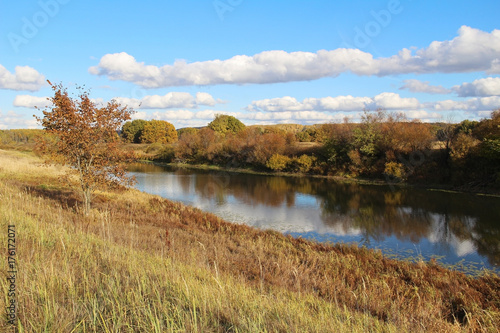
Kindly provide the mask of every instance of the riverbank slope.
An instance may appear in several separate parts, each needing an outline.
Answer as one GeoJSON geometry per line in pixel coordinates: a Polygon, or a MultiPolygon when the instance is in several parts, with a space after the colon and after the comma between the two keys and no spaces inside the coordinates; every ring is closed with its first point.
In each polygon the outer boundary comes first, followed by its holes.
{"type": "MultiPolygon", "coordinates": [[[[345,245],[327,246],[227,222],[211,214],[157,197],[129,189],[96,193],[92,215],[86,217],[78,212],[82,201],[69,180],[64,181],[64,168],[42,166],[40,160],[31,154],[0,150],[0,219],[1,227],[0,242],[7,249],[8,225],[15,226],[17,270],[15,285],[17,326],[24,331],[136,331],[140,332],[189,331],[210,332],[301,331],[305,332],[368,331],[416,332],[421,331],[495,331],[500,325],[500,278],[492,273],[475,278],[428,263],[415,264],[387,259],[377,252],[345,245]]],[[[0,283],[5,296],[11,287],[5,277],[0,283]]],[[[1,267],[3,276],[7,276],[7,257],[1,267]]],[[[0,306],[5,308],[10,298],[1,297],[0,306]]],[[[0,329],[6,329],[10,324],[1,320],[0,329]]]]}

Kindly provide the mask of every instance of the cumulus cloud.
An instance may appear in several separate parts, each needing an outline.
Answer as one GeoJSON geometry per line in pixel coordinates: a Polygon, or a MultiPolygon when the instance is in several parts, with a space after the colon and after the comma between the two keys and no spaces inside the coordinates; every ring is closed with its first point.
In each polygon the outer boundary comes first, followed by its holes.
{"type": "Polygon", "coordinates": [[[500,58],[500,30],[494,30],[490,33],[466,26],[462,26],[458,32],[458,36],[449,41],[434,41],[427,48],[419,49],[414,53],[408,49],[403,49],[396,55],[389,58],[384,58],[380,59],[379,70],[377,75],[382,76],[387,75],[409,73],[452,73],[475,72],[485,72],[491,74],[498,74],[500,68],[499,64],[500,58]]]}
{"type": "Polygon", "coordinates": [[[484,72],[492,74],[500,74],[500,30],[494,30],[490,33],[462,25],[458,32],[458,36],[448,41],[434,41],[427,47],[413,51],[405,48],[391,57],[374,59],[371,54],[355,49],[320,50],[315,53],[309,52],[286,52],[281,50],[267,51],[252,56],[244,55],[237,55],[229,59],[188,63],[184,61],[177,61],[170,65],[165,65],[160,67],[139,62],[131,55],[124,52],[104,55],[98,65],[88,68],[91,74],[105,76],[112,80],[119,80],[132,82],[146,88],[193,85],[236,84],[259,84],[311,80],[327,77],[335,77],[343,73],[350,72],[357,75],[375,76],[383,76],[399,74],[418,73],[484,72]]]}
{"type": "MultiPolygon", "coordinates": [[[[170,92],[162,96],[158,95],[152,95],[146,96],[140,99],[123,97],[115,97],[114,100],[118,103],[136,109],[160,109],[183,108],[197,108],[201,105],[210,106],[225,102],[218,99],[216,101],[210,94],[202,92],[198,92],[195,97],[188,93],[184,92],[170,92]]],[[[18,95],[15,99],[13,105],[19,107],[24,107],[33,108],[37,106],[42,108],[50,106],[52,104],[47,97],[39,97],[28,95],[18,95]]],[[[98,104],[103,104],[105,101],[101,98],[96,99],[92,99],[92,101],[98,104]]]]}
{"type": "Polygon", "coordinates": [[[191,94],[183,92],[170,92],[162,96],[158,95],[152,95],[146,96],[140,99],[121,97],[117,97],[113,99],[120,104],[125,105],[133,108],[140,109],[156,109],[179,108],[191,108],[196,107],[195,99],[191,94]]]}
{"type": "Polygon", "coordinates": [[[331,113],[316,111],[303,111],[295,112],[283,111],[278,112],[269,113],[263,112],[259,112],[248,114],[243,115],[241,119],[251,120],[256,121],[260,123],[271,123],[275,122],[282,123],[290,122],[309,123],[318,123],[338,121],[343,119],[347,116],[341,113],[331,113]]]}
{"type": "Polygon", "coordinates": [[[451,90],[447,89],[440,85],[439,86],[431,85],[428,80],[424,82],[419,80],[413,79],[409,79],[402,81],[406,84],[400,87],[400,90],[407,90],[414,93],[418,93],[441,94],[447,94],[451,92],[451,90]]]}
{"type": "Polygon", "coordinates": [[[212,106],[223,102],[220,100],[215,100],[210,94],[202,92],[198,92],[195,97],[188,93],[184,92],[170,92],[162,96],[156,95],[146,96],[141,99],[128,98],[118,97],[114,99],[121,104],[138,109],[158,109],[181,108],[196,108],[201,105],[212,106]]]}
{"type": "Polygon", "coordinates": [[[104,55],[98,65],[89,69],[90,74],[107,76],[110,80],[119,80],[133,82],[146,88],[154,88],[172,86],[225,84],[267,83],[312,80],[327,76],[336,76],[348,70],[360,75],[370,75],[372,71],[369,65],[373,60],[371,55],[358,50],[348,49],[339,49],[331,51],[321,50],[316,53],[304,52],[266,51],[252,56],[238,55],[226,60],[215,60],[200,62],[188,63],[184,61],[177,61],[172,65],[167,65],[159,67],[138,62],[134,57],[124,52],[104,55]]]}
{"type": "Polygon", "coordinates": [[[43,108],[48,107],[52,105],[52,104],[51,100],[50,102],[47,97],[40,97],[29,95],[17,95],[14,100],[13,105],[17,107],[19,107],[36,108],[34,107],[43,108]]]}
{"type": "Polygon", "coordinates": [[[462,101],[448,100],[426,103],[424,103],[425,108],[430,109],[437,111],[446,111],[459,110],[475,112],[480,111],[489,111],[500,108],[500,96],[491,96],[489,97],[477,97],[462,101]]]}
{"type": "Polygon", "coordinates": [[[195,100],[196,104],[201,105],[214,106],[217,104],[223,103],[224,102],[218,99],[217,102],[210,94],[203,92],[197,92],[196,94],[196,98],[195,100]]]}
{"type": "Polygon", "coordinates": [[[194,112],[189,110],[183,109],[174,110],[158,111],[152,113],[152,117],[155,119],[168,120],[168,121],[181,120],[213,120],[217,114],[223,114],[230,115],[236,117],[244,117],[244,114],[237,112],[218,111],[214,110],[207,110],[209,109],[194,112]]]}
{"type": "Polygon", "coordinates": [[[484,118],[490,118],[493,111],[493,110],[489,111],[481,111],[477,112],[478,116],[484,118]]]}
{"type": "Polygon", "coordinates": [[[381,108],[382,109],[393,110],[404,109],[409,110],[416,109],[420,107],[419,101],[415,98],[403,98],[398,94],[390,92],[385,92],[378,95],[373,98],[372,108],[377,109],[381,108]]]}
{"type": "Polygon", "coordinates": [[[28,66],[15,66],[15,72],[13,73],[7,70],[4,66],[0,65],[0,89],[18,90],[37,91],[47,83],[44,76],[34,69],[28,66]]]}
{"type": "Polygon", "coordinates": [[[347,113],[349,117],[360,118],[355,115],[360,113],[364,110],[372,110],[381,109],[402,112],[410,119],[419,119],[423,121],[436,121],[442,119],[441,112],[458,111],[469,112],[480,116],[500,107],[500,96],[477,97],[464,100],[445,100],[422,103],[415,98],[404,98],[395,93],[385,92],[372,97],[363,97],[343,96],[319,98],[306,98],[301,101],[289,96],[253,101],[246,109],[249,113],[245,118],[259,121],[278,122],[286,120],[304,122],[315,120],[319,122],[342,120],[347,113]]]}
{"type": "Polygon", "coordinates": [[[172,121],[173,120],[186,120],[193,119],[194,117],[194,113],[188,110],[169,110],[167,111],[163,111],[159,112],[159,111],[153,113],[153,119],[172,121]]]}
{"type": "Polygon", "coordinates": [[[473,97],[500,96],[500,77],[487,77],[489,78],[478,79],[470,83],[463,83],[459,85],[452,87],[452,90],[456,93],[461,97],[473,97]]]}
{"type": "Polygon", "coordinates": [[[35,118],[34,117],[26,118],[23,114],[19,114],[13,111],[3,112],[0,109],[0,129],[4,130],[7,129],[11,129],[28,128],[30,129],[39,127],[35,118]]]}
{"type": "Polygon", "coordinates": [[[140,119],[152,119],[165,120],[169,122],[173,123],[176,128],[189,127],[198,127],[205,126],[214,119],[216,114],[224,114],[233,116],[239,119],[245,119],[245,114],[238,112],[232,112],[212,110],[207,109],[194,112],[194,111],[183,109],[179,109],[177,110],[172,110],[158,111],[154,112],[148,117],[143,117],[140,119]]]}
{"type": "Polygon", "coordinates": [[[409,119],[416,119],[420,120],[424,122],[429,122],[439,120],[443,118],[444,117],[436,112],[431,112],[424,110],[409,110],[411,111],[406,111],[405,114],[409,119]]]}
{"type": "Polygon", "coordinates": [[[378,109],[397,110],[404,109],[408,110],[421,108],[420,102],[415,98],[404,98],[395,93],[385,92],[373,97],[362,97],[344,96],[317,98],[306,98],[301,102],[292,97],[288,96],[277,98],[254,101],[246,108],[249,111],[282,112],[285,111],[289,112],[312,111],[361,111],[365,109],[378,109]]]}
{"type": "Polygon", "coordinates": [[[143,111],[139,112],[136,112],[131,115],[131,119],[133,120],[138,119],[146,119],[147,115],[147,113],[143,111]]]}

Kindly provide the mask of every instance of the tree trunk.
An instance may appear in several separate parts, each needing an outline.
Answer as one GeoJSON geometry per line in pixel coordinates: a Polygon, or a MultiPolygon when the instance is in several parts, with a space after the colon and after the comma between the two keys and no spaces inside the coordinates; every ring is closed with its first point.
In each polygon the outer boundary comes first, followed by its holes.
{"type": "Polygon", "coordinates": [[[91,200],[92,192],[90,187],[83,189],[84,209],[84,213],[85,215],[89,215],[91,207],[91,200]]]}

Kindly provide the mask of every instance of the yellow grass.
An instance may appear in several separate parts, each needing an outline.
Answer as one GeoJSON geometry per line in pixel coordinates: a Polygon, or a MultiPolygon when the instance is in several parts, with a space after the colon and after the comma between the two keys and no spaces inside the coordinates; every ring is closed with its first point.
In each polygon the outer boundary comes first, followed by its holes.
{"type": "MultiPolygon", "coordinates": [[[[378,253],[350,247],[328,247],[225,222],[210,214],[133,190],[98,193],[91,216],[85,217],[78,213],[78,194],[60,180],[63,169],[42,166],[36,157],[15,152],[0,151],[0,234],[0,246],[7,247],[7,225],[15,225],[18,275],[16,280],[17,326],[19,332],[361,332],[470,331],[481,330],[494,332],[500,323],[500,278],[490,275],[475,279],[428,264],[416,265],[387,259],[378,253]]],[[[7,258],[2,257],[0,287],[3,291],[0,306],[4,310],[8,301],[7,258]]],[[[0,320],[0,332],[13,329],[6,321],[0,320]]]]}

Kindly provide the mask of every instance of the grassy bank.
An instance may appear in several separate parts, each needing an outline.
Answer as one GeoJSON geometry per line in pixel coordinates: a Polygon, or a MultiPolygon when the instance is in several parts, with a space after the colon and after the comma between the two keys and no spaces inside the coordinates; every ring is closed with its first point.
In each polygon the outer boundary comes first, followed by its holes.
{"type": "MultiPolygon", "coordinates": [[[[62,178],[63,168],[41,166],[37,158],[30,154],[0,150],[0,245],[7,249],[7,225],[15,225],[18,269],[16,282],[17,326],[20,332],[357,332],[496,331],[500,324],[500,277],[489,274],[475,278],[428,263],[415,264],[387,259],[379,253],[346,245],[326,246],[226,222],[211,214],[134,190],[97,193],[91,216],[85,217],[79,213],[80,197],[62,178]]],[[[4,310],[8,301],[7,258],[3,256],[0,307],[4,310]]],[[[11,327],[2,319],[0,331],[8,331],[11,327]]]]}

